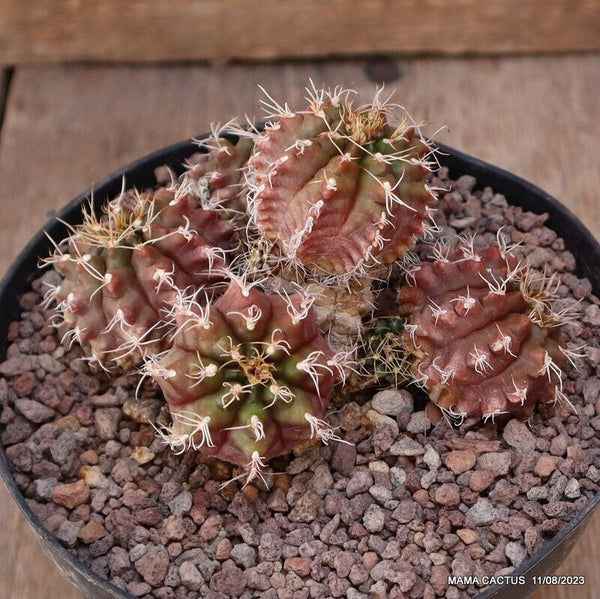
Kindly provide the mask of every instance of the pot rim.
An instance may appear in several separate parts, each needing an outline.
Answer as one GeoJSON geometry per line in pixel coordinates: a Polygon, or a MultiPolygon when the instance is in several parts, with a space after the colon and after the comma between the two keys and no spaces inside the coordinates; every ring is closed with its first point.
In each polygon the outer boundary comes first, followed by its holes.
{"type": "MultiPolygon", "coordinates": [[[[67,222],[77,215],[81,204],[100,191],[103,200],[119,192],[124,178],[140,176],[141,172],[149,171],[153,180],[155,167],[171,163],[180,166],[183,158],[201,150],[196,141],[206,139],[209,134],[203,134],[192,139],[178,142],[157,150],[133,161],[112,173],[70,201],[57,213],[49,218],[42,228],[34,235],[17,256],[0,281],[0,307],[2,314],[8,316],[0,327],[4,327],[14,315],[16,302],[30,283],[32,277],[22,277],[22,270],[28,270],[30,275],[41,248],[49,245],[46,233],[62,238],[66,233],[66,226],[58,222],[57,217],[67,222]]],[[[492,187],[495,193],[503,193],[504,188],[514,186],[534,204],[533,211],[550,213],[549,226],[561,236],[565,223],[577,231],[579,238],[567,238],[567,249],[573,250],[579,245],[593,246],[600,256],[600,244],[588,229],[571,210],[542,189],[517,175],[441,143],[433,142],[438,151],[440,166],[447,166],[451,172],[472,175],[477,178],[478,188],[483,184],[492,187]]],[[[84,578],[122,599],[135,599],[132,595],[101,577],[77,559],[60,543],[56,537],[45,529],[41,521],[28,505],[23,494],[19,490],[8,466],[4,446],[0,445],[0,476],[5,486],[27,521],[41,539],[45,543],[84,578]]],[[[577,538],[579,526],[600,503],[600,491],[589,502],[564,528],[513,571],[510,575],[516,577],[524,574],[570,537],[577,538]]],[[[577,272],[599,282],[594,288],[594,293],[600,296],[600,263],[584,263],[578,258],[577,272]]],[[[503,585],[495,585],[475,595],[474,599],[492,599],[503,585]]],[[[6,340],[3,335],[0,339],[0,355],[6,350],[6,340]]]]}

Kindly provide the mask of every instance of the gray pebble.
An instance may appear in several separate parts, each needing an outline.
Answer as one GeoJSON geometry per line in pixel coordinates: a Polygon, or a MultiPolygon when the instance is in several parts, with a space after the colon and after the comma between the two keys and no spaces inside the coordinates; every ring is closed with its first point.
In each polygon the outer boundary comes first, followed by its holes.
{"type": "Polygon", "coordinates": [[[37,401],[25,398],[20,398],[15,401],[15,406],[18,412],[19,412],[30,421],[39,424],[50,420],[54,417],[55,411],[37,401]]]}
{"type": "Polygon", "coordinates": [[[382,414],[395,417],[405,411],[412,412],[414,403],[412,395],[407,390],[400,390],[389,389],[378,392],[371,401],[372,408],[382,414]]]}

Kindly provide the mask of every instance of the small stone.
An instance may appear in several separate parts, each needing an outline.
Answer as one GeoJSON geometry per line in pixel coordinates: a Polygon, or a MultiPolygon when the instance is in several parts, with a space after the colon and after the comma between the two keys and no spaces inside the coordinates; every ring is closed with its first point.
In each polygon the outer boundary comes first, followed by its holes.
{"type": "Polygon", "coordinates": [[[37,384],[37,378],[33,372],[27,372],[17,377],[13,382],[12,387],[19,397],[25,397],[30,395],[33,391],[37,384]]]}
{"type": "Polygon", "coordinates": [[[252,547],[245,543],[241,543],[234,545],[230,552],[231,558],[235,561],[237,565],[245,568],[249,568],[256,565],[256,550],[252,547]]]}
{"type": "Polygon", "coordinates": [[[510,542],[506,544],[505,552],[506,556],[511,562],[514,567],[518,567],[527,557],[527,551],[520,543],[514,542],[510,542]]]}
{"type": "Polygon", "coordinates": [[[58,529],[55,535],[62,543],[69,547],[72,547],[76,544],[79,533],[84,524],[82,521],[77,522],[73,522],[69,520],[64,520],[58,529]]]}
{"type": "Polygon", "coordinates": [[[90,494],[89,488],[83,480],[78,480],[77,482],[57,485],[52,492],[52,499],[56,504],[64,506],[69,509],[73,509],[79,505],[86,503],[89,500],[90,494]]]}
{"type": "Polygon", "coordinates": [[[199,571],[192,561],[184,561],[179,567],[179,573],[181,584],[189,590],[192,591],[198,591],[204,582],[204,581],[199,571]]]}
{"type": "Polygon", "coordinates": [[[597,483],[600,482],[600,471],[596,466],[592,464],[589,467],[586,474],[586,478],[587,478],[593,482],[597,483]]]}
{"type": "Polygon", "coordinates": [[[212,515],[207,518],[200,528],[199,532],[202,539],[209,541],[213,539],[217,536],[219,531],[221,530],[223,518],[219,515],[212,515]]]}
{"type": "Polygon", "coordinates": [[[355,445],[346,443],[336,443],[333,450],[331,465],[334,470],[344,476],[350,476],[354,469],[356,463],[357,451],[355,445]]]}
{"type": "Polygon", "coordinates": [[[96,431],[97,434],[100,439],[105,440],[115,439],[117,436],[118,426],[122,416],[122,410],[119,408],[98,408],[94,414],[94,419],[96,431]]]}
{"type": "Polygon", "coordinates": [[[111,549],[108,558],[108,566],[112,575],[116,576],[121,574],[130,568],[130,561],[128,552],[121,547],[117,546],[111,549]]]}
{"type": "Polygon", "coordinates": [[[23,398],[15,400],[15,406],[18,412],[22,414],[28,420],[37,424],[49,421],[55,416],[55,411],[34,400],[23,398]]]}
{"type": "Polygon", "coordinates": [[[487,470],[494,473],[497,476],[503,476],[509,473],[512,457],[511,452],[505,451],[507,452],[494,452],[481,454],[477,459],[477,468],[481,470],[487,470]]]}
{"type": "Polygon", "coordinates": [[[286,497],[286,494],[284,490],[280,488],[275,488],[269,495],[267,499],[267,505],[272,511],[284,513],[288,511],[289,508],[286,497]]]}
{"type": "Polygon", "coordinates": [[[425,450],[423,446],[409,437],[404,436],[390,447],[389,452],[395,456],[419,456],[424,454],[425,450]]]}
{"type": "Polygon", "coordinates": [[[160,586],[166,577],[170,563],[170,559],[167,551],[163,548],[154,547],[149,550],[139,559],[135,563],[135,568],[145,581],[149,584],[155,587],[160,586]]]}
{"type": "Polygon", "coordinates": [[[536,444],[536,438],[529,429],[526,424],[516,419],[511,419],[506,425],[502,435],[505,442],[519,452],[525,454],[531,453],[535,450],[536,444]]]}
{"type": "Polygon", "coordinates": [[[555,471],[557,463],[556,457],[544,454],[538,458],[534,467],[534,473],[538,476],[544,478],[548,477],[555,471]]]}
{"type": "Polygon", "coordinates": [[[469,488],[475,492],[480,493],[489,487],[495,479],[495,474],[487,470],[477,470],[471,473],[469,481],[469,488]]]}
{"type": "Polygon", "coordinates": [[[437,470],[441,465],[441,459],[439,453],[430,445],[426,445],[425,449],[425,453],[423,456],[423,460],[431,470],[437,470]]]}
{"type": "Polygon", "coordinates": [[[152,588],[148,583],[144,582],[135,582],[135,581],[127,584],[126,588],[129,594],[135,597],[142,597],[146,595],[151,592],[152,588]]]}
{"type": "Polygon", "coordinates": [[[223,561],[229,558],[230,556],[232,546],[230,540],[227,538],[223,538],[217,545],[215,552],[215,558],[220,561],[223,561]]]}
{"type": "Polygon", "coordinates": [[[406,475],[406,471],[402,468],[395,466],[390,469],[390,479],[393,487],[398,488],[404,486],[406,482],[407,477],[406,475]]]}
{"type": "Polygon", "coordinates": [[[434,496],[436,503],[445,506],[457,506],[460,502],[460,488],[454,483],[444,483],[435,490],[434,496]]]}
{"type": "Polygon", "coordinates": [[[169,502],[168,507],[172,514],[186,514],[190,512],[192,505],[192,494],[188,491],[183,491],[177,495],[169,502]]]}
{"type": "Polygon", "coordinates": [[[50,501],[52,498],[52,493],[54,488],[59,484],[56,478],[46,478],[34,480],[33,485],[35,497],[40,500],[46,501],[50,501]]]}
{"type": "Polygon", "coordinates": [[[488,498],[479,498],[475,504],[465,513],[473,522],[476,526],[487,526],[493,523],[498,517],[498,513],[488,498]]]}
{"type": "Polygon", "coordinates": [[[309,559],[304,557],[292,557],[286,559],[284,563],[284,569],[289,572],[293,572],[299,576],[303,577],[307,576],[310,572],[311,563],[309,559]]]}
{"type": "Polygon", "coordinates": [[[430,427],[431,427],[431,423],[425,411],[419,411],[412,414],[410,419],[406,427],[406,430],[414,434],[425,434],[430,427]]]}
{"type": "Polygon", "coordinates": [[[100,521],[94,518],[93,518],[80,530],[79,535],[80,540],[84,543],[88,545],[102,538],[106,535],[106,531],[104,527],[100,521]]]}
{"type": "Polygon", "coordinates": [[[303,522],[308,523],[313,521],[317,516],[321,505],[321,501],[318,495],[312,491],[308,491],[297,500],[296,504],[290,512],[288,517],[291,522],[303,522]]]}
{"type": "Polygon", "coordinates": [[[567,498],[571,499],[575,499],[581,496],[580,485],[579,481],[575,478],[571,478],[568,482],[565,488],[564,494],[567,498]]]}
{"type": "Polygon", "coordinates": [[[310,483],[311,486],[318,495],[322,497],[326,495],[327,493],[333,486],[334,481],[327,464],[319,464],[314,471],[314,475],[310,483]]]}
{"type": "Polygon", "coordinates": [[[550,446],[550,452],[552,455],[560,457],[565,455],[569,444],[569,439],[567,435],[563,434],[560,434],[552,439],[550,446]]]}
{"type": "Polygon", "coordinates": [[[16,471],[21,472],[29,472],[33,465],[33,457],[31,452],[22,442],[9,447],[5,451],[7,460],[16,471]]]}
{"type": "Polygon", "coordinates": [[[590,404],[595,404],[600,397],[600,378],[590,378],[586,379],[583,385],[583,395],[586,402],[590,404]]]}
{"type": "Polygon", "coordinates": [[[474,543],[479,540],[479,533],[473,529],[463,528],[465,529],[460,529],[456,531],[457,536],[467,545],[474,543]]]}
{"type": "Polygon", "coordinates": [[[449,453],[445,456],[445,465],[457,475],[472,469],[478,459],[474,452],[467,450],[456,450],[449,453]]]}
{"type": "Polygon", "coordinates": [[[139,446],[134,448],[131,454],[131,458],[141,465],[151,462],[155,458],[155,454],[146,447],[144,446],[139,446]]]}
{"type": "Polygon", "coordinates": [[[367,470],[357,470],[347,484],[346,489],[346,493],[347,497],[351,498],[359,494],[366,492],[373,484],[373,475],[367,470]]]}
{"type": "Polygon", "coordinates": [[[372,504],[366,510],[363,517],[363,525],[369,532],[376,533],[381,531],[385,524],[385,514],[381,508],[377,504],[372,504]]]}
{"type": "Polygon", "coordinates": [[[135,422],[142,424],[151,423],[155,422],[161,407],[161,402],[157,399],[143,399],[127,398],[122,406],[122,411],[135,422]]]}
{"type": "Polygon", "coordinates": [[[400,390],[388,389],[379,392],[374,396],[371,402],[372,407],[380,413],[388,416],[397,417],[403,411],[412,412],[414,408],[414,401],[412,396],[407,390],[400,390]]]}
{"type": "Polygon", "coordinates": [[[211,587],[214,591],[225,594],[229,596],[238,597],[242,594],[246,586],[246,578],[241,570],[235,566],[231,566],[227,567],[224,567],[212,577],[211,583],[211,587]]]}
{"type": "Polygon", "coordinates": [[[62,465],[75,451],[77,447],[77,438],[75,433],[70,430],[64,430],[50,445],[50,453],[55,463],[62,465]]]}
{"type": "Polygon", "coordinates": [[[339,424],[342,430],[349,431],[357,429],[360,425],[361,415],[361,408],[354,402],[349,402],[340,409],[339,416],[339,424]]]}
{"type": "Polygon", "coordinates": [[[532,501],[539,501],[546,500],[548,496],[548,488],[544,486],[535,486],[530,488],[527,492],[527,498],[532,501]]]}

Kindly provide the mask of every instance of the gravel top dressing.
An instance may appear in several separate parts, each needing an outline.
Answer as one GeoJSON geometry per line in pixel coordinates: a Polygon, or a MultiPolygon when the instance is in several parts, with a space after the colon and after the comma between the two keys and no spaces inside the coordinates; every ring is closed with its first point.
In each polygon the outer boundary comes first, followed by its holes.
{"type": "Polygon", "coordinates": [[[479,190],[472,176],[452,182],[443,168],[432,183],[450,188],[441,198],[437,221],[448,232],[478,232],[482,242],[494,240],[499,227],[514,242],[521,242],[531,266],[560,274],[559,294],[565,306],[579,300],[580,317],[562,330],[571,347],[585,346],[579,370],[571,369],[563,388],[569,401],[541,407],[528,423],[512,420],[499,429],[491,422],[468,421],[455,431],[435,409],[427,408],[424,393],[414,388],[388,389],[335,398],[328,419],[344,441],[271,461],[270,489],[236,483],[220,487],[239,470],[193,451],[177,455],[165,447],[147,422],[168,423],[168,415],[159,391],[145,380],[135,398],[139,377],[130,375],[114,379],[91,372],[78,346],[68,350],[48,321],[53,312],[40,309],[44,281],[56,279],[55,272],[46,272],[21,299],[22,318],[10,325],[7,358],[0,366],[0,436],[17,485],[46,528],[80,561],[133,596],[161,599],[251,597],[290,599],[333,597],[365,598],[456,599],[477,595],[481,588],[448,585],[448,576],[507,574],[548,541],[600,491],[600,301],[592,295],[590,281],[574,276],[575,259],[555,233],[544,225],[547,216],[524,212],[490,189],[479,190]]]}

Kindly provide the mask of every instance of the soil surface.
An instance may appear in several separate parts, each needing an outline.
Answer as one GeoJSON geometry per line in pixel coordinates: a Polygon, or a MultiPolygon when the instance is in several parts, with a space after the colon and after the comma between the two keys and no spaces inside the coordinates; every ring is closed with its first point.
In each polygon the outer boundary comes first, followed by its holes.
{"type": "Polygon", "coordinates": [[[585,346],[579,371],[571,370],[564,384],[569,401],[545,408],[527,423],[511,420],[504,426],[468,422],[458,431],[426,409],[424,395],[413,389],[385,389],[349,398],[336,397],[329,420],[348,443],[334,443],[272,462],[271,490],[233,484],[220,491],[221,483],[236,474],[230,466],[198,454],[175,455],[157,439],[147,419],[168,421],[159,391],[146,383],[135,400],[136,375],[112,379],[91,372],[78,347],[67,349],[48,320],[52,313],[39,308],[44,284],[57,276],[49,271],[21,299],[21,318],[10,325],[7,358],[0,366],[0,437],[16,482],[39,520],[74,556],[132,596],[161,599],[212,598],[318,599],[326,597],[420,599],[459,599],[476,595],[482,588],[448,584],[448,576],[506,574],[542,547],[600,491],[600,305],[588,281],[574,276],[575,259],[555,233],[544,225],[547,216],[522,211],[488,188],[480,190],[471,176],[451,181],[443,168],[432,183],[447,187],[436,220],[449,232],[479,232],[482,243],[493,240],[499,228],[515,242],[521,242],[532,266],[560,273],[559,302],[565,306],[579,300],[580,318],[563,328],[570,347],[585,346]]]}

